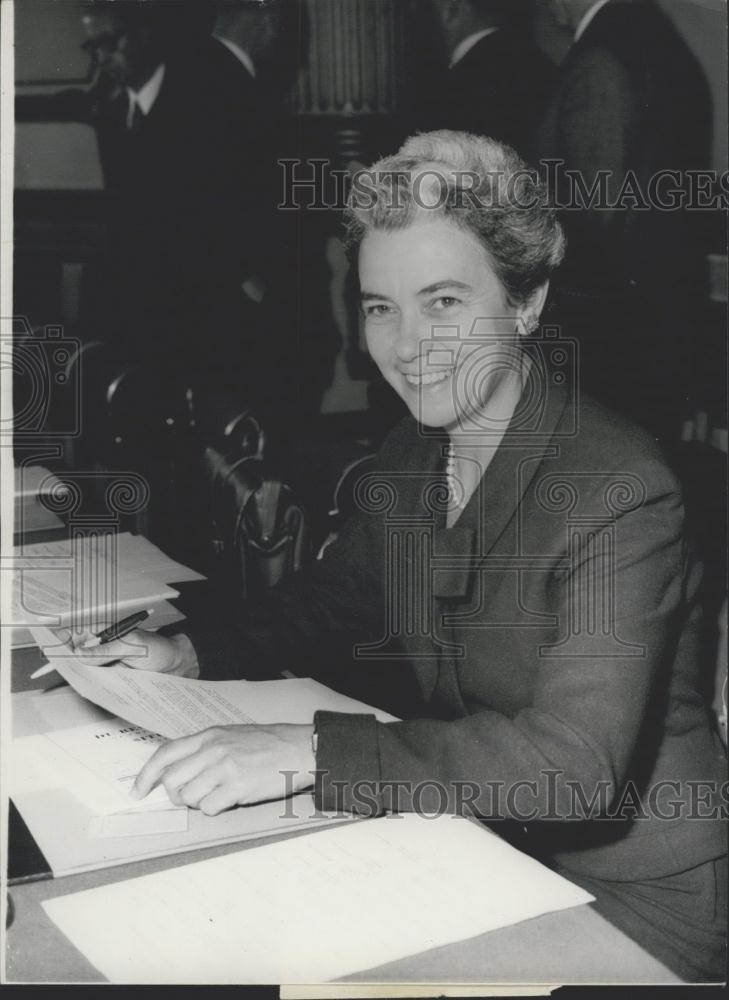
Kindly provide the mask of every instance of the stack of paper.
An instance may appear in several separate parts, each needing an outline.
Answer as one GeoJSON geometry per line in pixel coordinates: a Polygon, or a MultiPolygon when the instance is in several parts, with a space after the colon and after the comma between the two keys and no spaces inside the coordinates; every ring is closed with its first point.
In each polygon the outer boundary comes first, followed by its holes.
{"type": "Polygon", "coordinates": [[[148,627],[154,629],[182,620],[185,616],[166,601],[179,593],[167,584],[205,579],[201,574],[173,560],[142,536],[121,533],[15,546],[13,553],[12,622],[14,626],[12,642],[14,647],[34,644],[29,626],[40,624],[53,625],[81,624],[93,631],[99,631],[120,617],[139,609],[154,608],[154,613],[148,627]]]}

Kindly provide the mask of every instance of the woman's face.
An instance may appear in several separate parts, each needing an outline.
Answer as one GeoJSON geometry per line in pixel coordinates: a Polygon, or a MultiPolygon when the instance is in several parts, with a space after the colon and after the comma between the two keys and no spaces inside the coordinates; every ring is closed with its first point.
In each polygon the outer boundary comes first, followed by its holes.
{"type": "Polygon", "coordinates": [[[517,328],[523,319],[524,308],[509,305],[503,288],[495,274],[487,254],[474,235],[443,219],[414,224],[400,231],[370,231],[361,244],[359,258],[360,285],[368,348],[380,371],[422,425],[451,429],[479,427],[479,415],[488,410],[507,380],[513,381],[520,365],[517,328]]]}

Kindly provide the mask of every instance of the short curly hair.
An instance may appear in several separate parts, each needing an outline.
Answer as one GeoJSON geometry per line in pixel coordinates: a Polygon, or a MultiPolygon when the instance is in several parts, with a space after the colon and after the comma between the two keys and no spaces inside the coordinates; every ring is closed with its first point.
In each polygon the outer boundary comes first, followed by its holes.
{"type": "Polygon", "coordinates": [[[514,304],[524,303],[547,280],[564,258],[565,238],[546,189],[537,176],[511,147],[487,137],[445,130],[411,136],[394,156],[383,158],[367,170],[355,173],[345,212],[346,248],[351,261],[355,260],[361,242],[370,230],[404,230],[429,212],[449,220],[474,234],[486,251],[509,300],[514,304]]]}

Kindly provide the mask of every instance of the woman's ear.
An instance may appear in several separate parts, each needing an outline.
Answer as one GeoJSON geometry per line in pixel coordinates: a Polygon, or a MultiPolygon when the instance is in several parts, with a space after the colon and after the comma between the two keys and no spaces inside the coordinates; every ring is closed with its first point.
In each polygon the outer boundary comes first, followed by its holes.
{"type": "Polygon", "coordinates": [[[549,288],[549,281],[547,281],[537,288],[532,294],[520,307],[517,314],[519,320],[518,329],[522,335],[534,332],[539,327],[539,321],[547,296],[549,288]]]}

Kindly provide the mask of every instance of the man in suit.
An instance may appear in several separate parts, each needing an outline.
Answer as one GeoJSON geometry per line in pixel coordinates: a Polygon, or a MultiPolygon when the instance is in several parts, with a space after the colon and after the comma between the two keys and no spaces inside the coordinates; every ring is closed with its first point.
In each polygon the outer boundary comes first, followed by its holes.
{"type": "Polygon", "coordinates": [[[101,83],[93,111],[106,185],[111,204],[108,279],[102,303],[109,332],[130,357],[174,362],[209,379],[222,378],[235,390],[254,360],[249,352],[256,345],[266,273],[272,259],[276,125],[273,106],[256,78],[276,35],[280,4],[224,3],[212,28],[198,23],[196,34],[188,30],[180,37],[178,4],[94,0],[83,17],[88,47],[97,60],[101,83]]]}
{"type": "Polygon", "coordinates": [[[560,319],[581,339],[583,380],[589,390],[666,437],[675,433],[686,388],[687,332],[696,323],[695,303],[703,263],[697,212],[662,209],[653,202],[665,196],[666,187],[651,187],[662,171],[679,171],[679,183],[686,183],[686,170],[708,167],[710,100],[701,70],[665,15],[651,2],[624,0],[549,0],[559,23],[573,33],[574,41],[560,71],[557,89],[539,129],[537,151],[561,206],[569,248],[560,281],[560,319]],[[599,204],[589,207],[593,184],[599,204]]]}
{"type": "Polygon", "coordinates": [[[435,0],[435,8],[448,60],[448,71],[440,81],[428,116],[433,128],[446,128],[490,136],[513,146],[527,158],[532,152],[533,133],[553,84],[555,70],[550,60],[528,40],[515,15],[515,3],[498,0],[435,0]]]}

